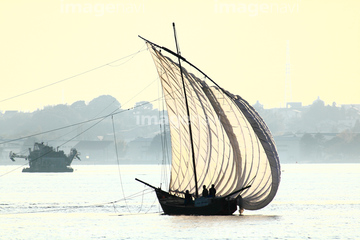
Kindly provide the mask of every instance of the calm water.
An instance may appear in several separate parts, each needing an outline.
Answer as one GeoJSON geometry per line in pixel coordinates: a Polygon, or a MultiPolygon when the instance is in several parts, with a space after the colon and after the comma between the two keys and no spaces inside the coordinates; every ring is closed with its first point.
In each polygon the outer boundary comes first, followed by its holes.
{"type": "MultiPolygon", "coordinates": [[[[0,239],[194,239],[356,239],[360,239],[360,164],[282,164],[282,179],[279,191],[272,203],[262,210],[254,211],[245,211],[243,217],[236,214],[232,216],[163,216],[154,194],[149,188],[133,179],[136,177],[159,187],[161,173],[160,166],[146,165],[115,166],[111,165],[74,165],[74,173],[22,173],[20,168],[0,178],[0,239]]],[[[18,168],[18,166],[0,166],[0,175],[18,168]]]]}

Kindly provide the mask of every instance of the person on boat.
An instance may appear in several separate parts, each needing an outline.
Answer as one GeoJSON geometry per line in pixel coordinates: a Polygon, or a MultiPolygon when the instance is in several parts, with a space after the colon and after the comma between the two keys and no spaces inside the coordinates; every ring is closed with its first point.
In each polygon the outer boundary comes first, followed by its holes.
{"type": "Polygon", "coordinates": [[[237,204],[239,207],[239,212],[240,216],[244,211],[243,204],[243,199],[240,194],[236,199],[237,200],[237,204]]]}
{"type": "Polygon", "coordinates": [[[213,183],[211,187],[209,190],[209,196],[211,197],[215,197],[216,193],[216,190],[213,183]]]}
{"type": "Polygon", "coordinates": [[[185,194],[185,198],[184,205],[190,205],[192,202],[192,197],[190,193],[189,194],[189,190],[186,190],[185,194]]]}
{"type": "Polygon", "coordinates": [[[206,185],[203,185],[203,189],[202,194],[203,197],[208,197],[209,193],[208,195],[208,190],[206,189],[206,185]]]}

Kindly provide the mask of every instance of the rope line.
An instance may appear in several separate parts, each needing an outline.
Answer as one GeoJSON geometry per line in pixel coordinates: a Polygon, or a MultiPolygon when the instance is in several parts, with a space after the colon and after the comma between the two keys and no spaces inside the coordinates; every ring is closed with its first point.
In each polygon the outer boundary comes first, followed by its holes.
{"type": "MultiPolygon", "coordinates": [[[[120,114],[126,111],[135,109],[146,105],[164,98],[165,96],[170,95],[170,93],[162,96],[150,101],[146,101],[145,103],[132,107],[116,112],[119,109],[114,110],[112,113],[105,115],[101,117],[95,118],[80,122],[57,128],[42,132],[13,139],[1,142],[0,141],[0,145],[3,144],[12,142],[20,140],[27,138],[36,136],[56,131],[60,130],[79,125],[95,121],[100,119],[109,117],[113,115],[120,114]]],[[[138,93],[132,98],[128,101],[125,103],[127,103],[133,99],[137,96],[156,81],[156,79],[148,85],[142,90],[138,93]]],[[[173,94],[182,89],[172,92],[173,94]]],[[[188,86],[188,84],[185,85],[188,86]]]]}
{"type": "Polygon", "coordinates": [[[116,134],[114,122],[113,116],[111,117],[112,121],[112,126],[113,130],[114,140],[116,155],[117,165],[119,176],[119,177],[121,188],[123,195],[123,196],[125,200],[125,204],[129,212],[131,213],[131,212],[127,203],[125,196],[124,188],[123,187],[121,174],[120,167],[119,159],[118,154],[117,142],[116,138],[116,134]]]}
{"type": "MultiPolygon", "coordinates": [[[[92,204],[81,206],[77,205],[69,206],[65,206],[52,209],[41,210],[37,211],[25,212],[5,213],[0,213],[0,215],[4,215],[21,214],[32,214],[37,213],[52,212],[61,210],[72,209],[80,209],[96,207],[100,207],[106,205],[111,205],[116,209],[116,208],[115,204],[119,202],[124,201],[131,198],[138,197],[142,195],[151,194],[153,194],[154,190],[152,189],[146,189],[139,192],[135,193],[131,195],[126,198],[121,199],[114,201],[109,202],[92,204]]],[[[136,215],[136,213],[133,213],[131,214],[136,215]]],[[[145,214],[149,212],[149,210],[145,213],[145,214]]],[[[141,213],[137,213],[138,214],[143,214],[141,213]]],[[[151,205],[151,206],[152,207],[154,204],[151,205]]],[[[118,211],[114,212],[116,213],[118,211]]]]}
{"type": "MultiPolygon", "coordinates": [[[[140,50],[134,53],[129,55],[115,60],[97,67],[85,71],[71,76],[52,83],[34,89],[11,97],[0,100],[0,103],[3,102],[22,96],[35,92],[40,90],[66,81],[77,77],[88,73],[99,69],[104,67],[109,66],[113,67],[115,66],[111,66],[111,64],[119,61],[129,57],[133,57],[130,60],[136,55],[139,53],[144,51],[148,49],[143,49],[142,50],[143,46],[140,50]]],[[[119,66],[122,65],[121,63],[119,66]]]]}

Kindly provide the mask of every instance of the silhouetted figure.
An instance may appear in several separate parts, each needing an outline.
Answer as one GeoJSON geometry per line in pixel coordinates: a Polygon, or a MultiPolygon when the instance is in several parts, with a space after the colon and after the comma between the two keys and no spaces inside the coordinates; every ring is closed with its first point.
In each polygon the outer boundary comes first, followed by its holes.
{"type": "Polygon", "coordinates": [[[208,190],[207,190],[205,185],[203,185],[203,189],[202,194],[203,197],[208,197],[209,193],[208,195],[208,190]]]}
{"type": "Polygon", "coordinates": [[[241,215],[244,211],[243,204],[243,200],[241,196],[240,195],[235,199],[237,200],[237,204],[239,207],[239,214],[241,215]]]}
{"type": "Polygon", "coordinates": [[[185,195],[185,199],[184,203],[185,205],[189,205],[192,204],[192,197],[190,193],[189,194],[189,190],[186,190],[185,195]]]}
{"type": "Polygon", "coordinates": [[[213,183],[212,186],[209,190],[209,196],[211,197],[215,197],[216,193],[216,190],[213,183]]]}

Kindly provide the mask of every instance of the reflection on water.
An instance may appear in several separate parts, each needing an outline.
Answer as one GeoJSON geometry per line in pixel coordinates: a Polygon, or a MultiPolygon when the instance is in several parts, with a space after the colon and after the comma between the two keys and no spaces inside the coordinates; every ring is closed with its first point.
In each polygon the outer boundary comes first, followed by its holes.
{"type": "MultiPolygon", "coordinates": [[[[1,233],[3,239],[175,239],[233,239],[237,238],[254,239],[302,239],[306,238],[325,239],[355,239],[360,237],[358,226],[360,211],[360,164],[284,164],[279,191],[273,202],[263,209],[256,211],[245,211],[243,215],[235,214],[231,216],[163,216],[153,190],[134,180],[135,176],[155,186],[160,186],[161,172],[160,166],[131,166],[98,166],[74,165],[75,173],[21,173],[21,169],[0,178],[0,211],[1,233]]],[[[1,166],[1,173],[11,170],[14,166],[1,166]]]]}

